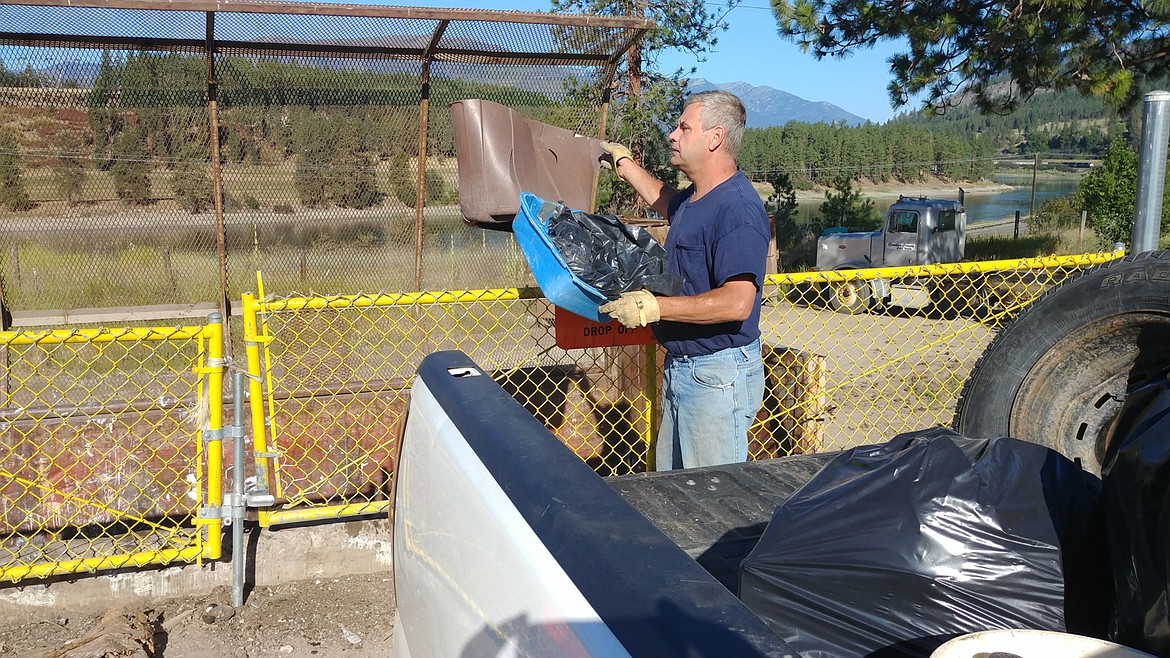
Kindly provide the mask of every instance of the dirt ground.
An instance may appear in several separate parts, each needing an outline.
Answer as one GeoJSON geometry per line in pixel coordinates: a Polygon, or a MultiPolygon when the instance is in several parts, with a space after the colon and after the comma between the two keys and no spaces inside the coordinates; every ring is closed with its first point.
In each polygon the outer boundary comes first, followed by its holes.
{"type": "Polygon", "coordinates": [[[17,625],[0,623],[0,655],[28,658],[246,658],[300,656],[352,658],[392,657],[393,609],[392,579],[389,572],[380,574],[308,579],[258,587],[249,593],[242,608],[232,610],[230,592],[222,587],[205,596],[186,596],[159,600],[148,606],[119,607],[82,614],[62,615],[47,607],[41,619],[17,625]]]}

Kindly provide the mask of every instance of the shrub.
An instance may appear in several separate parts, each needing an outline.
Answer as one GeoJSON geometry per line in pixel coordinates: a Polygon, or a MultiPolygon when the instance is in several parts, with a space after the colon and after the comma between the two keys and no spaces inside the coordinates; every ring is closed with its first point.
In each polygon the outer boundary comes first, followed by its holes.
{"type": "Polygon", "coordinates": [[[207,170],[207,163],[184,159],[176,166],[171,175],[171,183],[176,201],[179,205],[193,214],[204,212],[214,205],[213,186],[207,170]]]}
{"type": "Polygon", "coordinates": [[[10,210],[17,211],[23,211],[31,209],[34,205],[31,201],[24,186],[22,175],[22,163],[18,150],[16,137],[9,133],[0,133],[0,205],[10,210]]]}
{"type": "Polygon", "coordinates": [[[80,200],[83,186],[86,178],[86,173],[80,158],[80,139],[68,132],[62,132],[57,143],[60,153],[56,162],[53,166],[53,180],[56,190],[69,205],[74,205],[80,200]]]}
{"type": "Polygon", "coordinates": [[[446,185],[441,175],[437,171],[431,170],[426,170],[424,177],[424,192],[425,200],[429,203],[437,203],[446,201],[447,193],[446,185]]]}
{"type": "Polygon", "coordinates": [[[400,152],[391,159],[390,181],[392,192],[397,199],[408,207],[413,208],[417,205],[417,187],[415,171],[406,154],[400,152]]]}
{"type": "Polygon", "coordinates": [[[115,139],[112,147],[114,163],[110,169],[117,197],[130,205],[144,205],[150,202],[151,192],[148,157],[141,131],[136,128],[119,134],[115,139]]]}

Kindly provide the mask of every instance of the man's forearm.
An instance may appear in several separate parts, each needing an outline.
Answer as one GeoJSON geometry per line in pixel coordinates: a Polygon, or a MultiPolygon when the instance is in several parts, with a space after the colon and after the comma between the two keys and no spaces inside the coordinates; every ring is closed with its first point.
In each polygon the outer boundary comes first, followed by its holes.
{"type": "Polygon", "coordinates": [[[699,324],[712,324],[746,320],[750,315],[754,307],[756,288],[752,280],[734,279],[726,282],[718,288],[693,296],[657,297],[660,319],[699,324]]]}
{"type": "Polygon", "coordinates": [[[630,158],[623,158],[617,164],[616,173],[632,187],[636,193],[644,199],[654,211],[664,218],[667,218],[668,205],[670,200],[677,190],[659,180],[630,158]]]}

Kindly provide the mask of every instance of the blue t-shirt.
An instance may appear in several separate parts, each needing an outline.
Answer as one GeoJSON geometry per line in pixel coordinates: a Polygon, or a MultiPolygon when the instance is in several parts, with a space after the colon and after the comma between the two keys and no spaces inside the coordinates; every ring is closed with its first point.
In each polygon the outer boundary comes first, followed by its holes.
{"type": "Polygon", "coordinates": [[[666,272],[684,277],[683,295],[697,295],[719,287],[732,277],[746,274],[752,277],[756,286],[755,300],[750,316],[744,321],[704,325],[662,320],[652,326],[656,339],[672,354],[694,356],[708,354],[728,348],[747,345],[760,337],[761,286],[763,282],[771,233],[767,213],[758,194],[741,170],[732,176],[695,202],[690,200],[694,192],[693,185],[675,195],[668,205],[669,229],[664,247],[667,253],[666,272]]]}

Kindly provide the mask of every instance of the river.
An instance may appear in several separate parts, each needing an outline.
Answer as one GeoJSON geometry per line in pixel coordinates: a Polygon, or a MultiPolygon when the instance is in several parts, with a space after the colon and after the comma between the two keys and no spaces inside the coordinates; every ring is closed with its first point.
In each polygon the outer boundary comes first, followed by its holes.
{"type": "MultiPolygon", "coordinates": [[[[993,176],[992,181],[1011,186],[1010,190],[965,195],[964,202],[968,215],[968,224],[1008,219],[1012,218],[1017,209],[1025,218],[1031,210],[1032,180],[1030,174],[1004,174],[993,176]]],[[[1050,198],[1070,195],[1076,192],[1080,177],[1060,177],[1047,179],[1041,178],[1036,181],[1035,208],[1039,209],[1045,201],[1050,198]]],[[[822,201],[803,201],[798,204],[799,222],[818,215],[822,201]]],[[[893,200],[889,196],[873,197],[876,206],[884,211],[893,200]]],[[[937,195],[932,198],[958,199],[958,185],[951,193],[937,195]]]]}
{"type": "MultiPolygon", "coordinates": [[[[975,194],[967,195],[964,201],[968,214],[968,224],[974,224],[985,221],[992,221],[1012,218],[1017,210],[1022,217],[1028,215],[1031,209],[1032,184],[1030,175],[1003,175],[993,177],[993,181],[1013,186],[1011,190],[988,194],[975,194]]],[[[1070,195],[1076,192],[1080,177],[1062,177],[1050,179],[1040,179],[1036,180],[1035,199],[1035,207],[1037,211],[1047,199],[1070,195]]]]}

